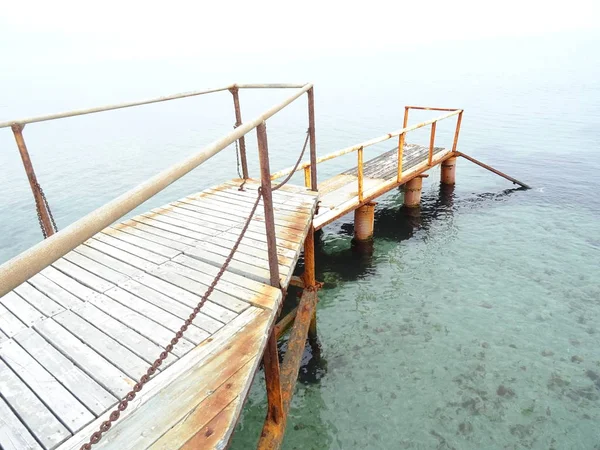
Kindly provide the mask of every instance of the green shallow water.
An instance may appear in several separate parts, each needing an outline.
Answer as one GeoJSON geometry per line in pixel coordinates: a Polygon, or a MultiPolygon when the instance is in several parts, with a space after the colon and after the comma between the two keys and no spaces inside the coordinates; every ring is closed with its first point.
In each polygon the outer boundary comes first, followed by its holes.
{"type": "MultiPolygon", "coordinates": [[[[0,81],[14,88],[2,93],[0,120],[220,85],[226,80],[272,82],[307,80],[315,81],[318,151],[322,155],[400,127],[404,103],[465,108],[459,149],[532,185],[531,191],[511,190],[513,185],[463,160],[458,161],[456,189],[440,193],[438,169],[426,181],[420,215],[405,213],[399,191],[379,199],[372,252],[360,252],[351,245],[352,223],[347,217],[326,228],[317,246],[317,277],[326,283],[319,294],[318,323],[322,358],[317,361],[307,354],[291,409],[283,449],[600,449],[600,275],[600,191],[598,150],[600,146],[600,61],[597,50],[600,36],[561,36],[449,43],[403,52],[337,55],[313,59],[296,55],[256,56],[215,60],[125,61],[41,67],[31,60],[0,73],[0,81]]],[[[230,130],[233,123],[231,97],[225,94],[28,126],[25,131],[34,164],[61,229],[167,166],[178,161],[230,130]]],[[[0,261],[5,261],[41,239],[29,190],[10,132],[0,129],[0,261]]],[[[299,102],[268,123],[272,170],[292,165],[305,137],[306,103],[299,102]]],[[[236,176],[233,146],[135,210],[141,212],[236,176]]],[[[232,443],[234,450],[254,447],[265,416],[264,381],[259,370],[232,443]]],[[[285,93],[242,92],[243,118],[251,118],[281,100],[285,93]]],[[[355,164],[355,155],[320,165],[320,180],[336,174],[355,164]]],[[[449,145],[454,123],[438,126],[438,144],[449,145]]],[[[250,171],[257,174],[256,145],[249,138],[250,171]]],[[[428,131],[411,137],[408,142],[428,143],[428,131]]],[[[389,149],[387,145],[371,148],[366,159],[389,149]]],[[[410,122],[428,117],[413,115],[410,122]]]]}
{"type": "MultiPolygon", "coordinates": [[[[561,207],[546,203],[550,197],[538,191],[517,191],[499,198],[477,199],[456,194],[450,201],[432,185],[426,192],[420,217],[407,217],[398,206],[401,194],[392,194],[379,204],[372,257],[350,252],[350,237],[331,232],[323,234],[318,277],[326,282],[319,295],[318,324],[322,351],[319,377],[305,377],[293,400],[284,448],[295,449],[389,448],[412,449],[598,448],[600,411],[600,361],[599,340],[600,289],[597,276],[599,259],[598,242],[590,243],[590,236],[600,237],[599,221],[584,210],[570,210],[567,217],[561,207]],[[398,240],[398,229],[404,229],[405,239],[398,240]]],[[[265,412],[264,387],[258,376],[234,440],[233,449],[249,448],[255,441],[265,412]]]]}

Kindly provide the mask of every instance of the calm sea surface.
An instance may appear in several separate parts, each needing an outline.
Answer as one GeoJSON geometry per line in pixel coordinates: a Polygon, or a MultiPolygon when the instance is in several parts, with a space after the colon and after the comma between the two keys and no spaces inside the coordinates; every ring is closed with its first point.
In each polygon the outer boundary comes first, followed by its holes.
{"type": "MultiPolygon", "coordinates": [[[[401,208],[402,194],[394,191],[378,201],[373,252],[361,252],[351,246],[352,222],[347,217],[326,228],[318,245],[318,278],[326,283],[320,294],[318,323],[322,354],[319,360],[307,356],[291,409],[284,449],[600,449],[600,57],[598,36],[577,35],[427,46],[416,51],[335,55],[310,59],[301,55],[246,56],[234,62],[224,59],[37,65],[33,62],[1,73],[0,120],[159,95],[239,81],[315,81],[318,151],[321,155],[401,127],[404,104],[465,108],[459,149],[533,186],[524,191],[464,160],[458,160],[456,188],[452,192],[440,191],[438,168],[426,181],[420,214],[409,214],[401,208]]],[[[26,126],[25,135],[34,164],[60,229],[230,130],[234,124],[230,93],[26,126]]],[[[9,259],[41,239],[30,191],[9,129],[0,130],[0,263],[9,259]]],[[[272,170],[287,167],[297,158],[306,128],[306,102],[303,98],[268,123],[272,170]]],[[[138,213],[235,176],[235,153],[231,147],[142,206],[138,213]]],[[[232,444],[236,450],[254,446],[265,414],[264,382],[258,374],[232,444]]],[[[242,92],[242,113],[247,120],[282,99],[287,92],[242,92]]],[[[355,164],[355,155],[320,165],[321,180],[355,164]]],[[[438,127],[439,144],[449,146],[454,120],[438,127]]],[[[251,172],[257,175],[256,146],[253,134],[250,140],[251,172]]],[[[390,148],[389,143],[369,149],[364,157],[374,156],[390,148]]],[[[409,137],[408,142],[426,143],[429,131],[409,137]]],[[[433,116],[415,114],[410,122],[433,116]]]]}

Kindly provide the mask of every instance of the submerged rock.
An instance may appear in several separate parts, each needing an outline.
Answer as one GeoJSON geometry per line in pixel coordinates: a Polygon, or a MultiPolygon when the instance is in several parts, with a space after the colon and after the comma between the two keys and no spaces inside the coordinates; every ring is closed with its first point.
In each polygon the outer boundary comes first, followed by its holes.
{"type": "Polygon", "coordinates": [[[504,385],[500,385],[497,390],[497,395],[505,397],[513,397],[515,394],[515,392],[510,388],[505,387],[504,385]]]}
{"type": "Polygon", "coordinates": [[[553,356],[554,354],[554,352],[548,349],[541,351],[541,355],[545,357],[553,356]]]}
{"type": "Polygon", "coordinates": [[[584,361],[584,358],[580,356],[576,355],[573,355],[571,359],[572,362],[580,363],[584,361]]]}

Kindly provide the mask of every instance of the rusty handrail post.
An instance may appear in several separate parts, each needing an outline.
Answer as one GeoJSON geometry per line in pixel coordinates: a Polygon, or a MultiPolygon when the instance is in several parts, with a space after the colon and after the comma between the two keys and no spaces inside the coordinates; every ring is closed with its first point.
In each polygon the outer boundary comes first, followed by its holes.
{"type": "Polygon", "coordinates": [[[363,198],[363,185],[364,181],[363,176],[364,178],[363,171],[363,147],[362,147],[357,150],[358,161],[358,175],[357,179],[358,183],[358,196],[359,202],[362,202],[363,198]]]}
{"type": "MultiPolygon", "coordinates": [[[[280,288],[278,259],[277,254],[274,215],[267,140],[266,125],[264,121],[257,126],[257,134],[261,179],[261,188],[265,217],[265,226],[270,275],[270,284],[275,287],[280,288]]],[[[263,428],[262,434],[266,435],[282,433],[285,428],[286,417],[284,410],[279,361],[277,349],[277,338],[275,330],[272,330],[263,357],[265,380],[267,391],[268,406],[267,415],[263,428]]]]}
{"type": "MultiPolygon", "coordinates": [[[[242,173],[243,179],[249,179],[248,172],[247,159],[246,155],[245,136],[241,136],[238,141],[239,147],[239,152],[242,169],[242,173]]],[[[242,123],[241,111],[239,99],[239,88],[236,85],[228,90],[232,93],[234,103],[235,115],[236,118],[235,127],[239,127],[242,123]]]]}
{"type": "Polygon", "coordinates": [[[463,110],[458,115],[455,133],[452,150],[452,152],[456,152],[459,135],[462,119],[463,110]]]}
{"type": "Polygon", "coordinates": [[[401,133],[399,137],[398,154],[398,162],[397,166],[398,168],[397,180],[399,183],[402,177],[403,167],[403,153],[405,141],[405,133],[401,133]]]}
{"type": "Polygon", "coordinates": [[[39,216],[41,226],[42,226],[45,236],[48,237],[54,234],[54,228],[51,221],[50,216],[43,198],[35,172],[33,168],[32,164],[22,132],[24,125],[15,123],[11,126],[19,151],[28,179],[34,198],[39,216]]]}
{"type": "Polygon", "coordinates": [[[408,123],[408,119],[409,111],[410,107],[409,106],[405,106],[405,110],[403,122],[403,128],[406,128],[408,123]]]}
{"type": "Polygon", "coordinates": [[[316,191],[318,190],[317,179],[317,167],[316,144],[315,122],[314,111],[314,88],[311,87],[307,92],[308,100],[308,106],[309,128],[310,140],[311,184],[311,190],[316,191]]]}
{"type": "Polygon", "coordinates": [[[265,218],[265,223],[267,246],[270,274],[270,284],[275,287],[280,288],[279,270],[277,254],[272,193],[268,149],[266,126],[264,121],[257,126],[257,134],[259,157],[261,176],[261,186],[265,218]]]}
{"type": "Polygon", "coordinates": [[[308,166],[303,169],[304,173],[304,183],[306,188],[311,188],[311,173],[310,166],[308,166]]]}
{"type": "Polygon", "coordinates": [[[432,125],[430,138],[430,142],[428,160],[428,166],[432,166],[433,155],[434,143],[435,139],[436,127],[437,122],[433,122],[432,125]]]}

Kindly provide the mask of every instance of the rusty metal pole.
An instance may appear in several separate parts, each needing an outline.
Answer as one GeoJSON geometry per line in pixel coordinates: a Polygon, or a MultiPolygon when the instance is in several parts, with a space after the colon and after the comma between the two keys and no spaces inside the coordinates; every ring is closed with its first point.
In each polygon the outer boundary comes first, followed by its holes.
{"type": "MultiPolygon", "coordinates": [[[[315,250],[314,236],[315,232],[314,227],[311,225],[304,243],[304,257],[305,265],[303,278],[304,284],[304,289],[314,290],[316,287],[315,250]]],[[[316,309],[315,307],[311,320],[308,332],[308,337],[311,345],[318,345],[317,340],[317,326],[316,309]]]]}
{"type": "Polygon", "coordinates": [[[430,142],[428,160],[428,166],[432,166],[433,155],[434,143],[435,139],[436,127],[437,122],[433,122],[432,125],[430,138],[430,142]]]}
{"type": "Polygon", "coordinates": [[[317,167],[316,144],[315,122],[314,111],[314,88],[310,88],[307,92],[308,98],[308,109],[309,123],[310,145],[311,176],[311,190],[316,191],[318,190],[317,179],[317,167]]]}
{"type": "Polygon", "coordinates": [[[461,111],[458,116],[457,121],[454,139],[453,143],[452,152],[456,152],[457,146],[460,130],[462,119],[462,117],[463,111],[461,111]]]}
{"type": "Polygon", "coordinates": [[[278,428],[284,426],[286,417],[284,414],[280,377],[280,368],[277,347],[277,331],[273,329],[267,343],[263,358],[265,378],[268,402],[267,416],[264,424],[264,428],[268,428],[273,427],[278,428]]]}
{"type": "MultiPolygon", "coordinates": [[[[275,435],[283,437],[286,419],[282,398],[282,389],[277,346],[277,338],[275,330],[272,330],[263,358],[268,404],[267,416],[263,425],[262,436],[270,436],[275,435]]],[[[257,135],[261,176],[261,188],[265,217],[265,224],[270,274],[270,285],[280,288],[279,271],[277,252],[270,171],[266,127],[264,120],[257,127],[257,135]]]]}
{"type": "Polygon", "coordinates": [[[261,176],[261,186],[265,217],[265,222],[267,246],[270,274],[270,284],[275,287],[280,287],[279,270],[277,254],[276,240],[272,194],[268,148],[266,126],[264,121],[257,126],[257,135],[261,176]]]}
{"type": "Polygon", "coordinates": [[[11,128],[13,132],[20,154],[29,182],[34,198],[39,216],[40,223],[46,238],[54,234],[54,229],[38,182],[32,164],[22,133],[24,126],[20,124],[13,124],[11,128]]]}
{"type": "Polygon", "coordinates": [[[363,147],[360,147],[357,153],[358,161],[358,175],[357,179],[358,185],[358,195],[359,203],[363,201],[364,178],[363,165],[363,147]]]}
{"type": "MultiPolygon", "coordinates": [[[[248,172],[247,159],[246,154],[245,137],[241,136],[238,141],[240,158],[242,169],[242,175],[244,179],[249,179],[248,172]]],[[[235,113],[236,121],[235,126],[236,128],[242,124],[241,110],[240,106],[239,97],[239,88],[236,86],[230,89],[229,89],[233,96],[235,113]]]]}

